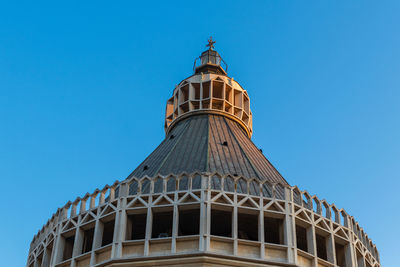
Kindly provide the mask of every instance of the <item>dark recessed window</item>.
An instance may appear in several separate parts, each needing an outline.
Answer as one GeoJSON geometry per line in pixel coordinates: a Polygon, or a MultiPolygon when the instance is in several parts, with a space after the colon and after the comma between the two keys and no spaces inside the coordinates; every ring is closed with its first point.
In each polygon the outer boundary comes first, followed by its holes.
{"type": "Polygon", "coordinates": [[[86,253],[92,250],[93,239],[94,235],[94,228],[90,228],[90,229],[84,231],[83,234],[84,235],[83,240],[82,253],[86,253]]]}
{"type": "Polygon", "coordinates": [[[133,214],[135,215],[129,215],[128,218],[127,228],[128,226],[127,233],[127,239],[130,240],[134,240],[145,239],[147,214],[133,214]]]}
{"type": "Polygon", "coordinates": [[[258,217],[259,216],[250,214],[238,213],[238,237],[239,239],[243,239],[255,241],[258,241],[258,217]]]}
{"type": "Polygon", "coordinates": [[[66,260],[70,259],[72,256],[73,249],[74,243],[75,235],[67,237],[66,236],[65,241],[63,255],[63,261],[66,260]]]}
{"type": "Polygon", "coordinates": [[[223,236],[228,237],[232,237],[232,212],[228,211],[213,210],[212,208],[211,213],[211,235],[223,236]]]}
{"type": "Polygon", "coordinates": [[[200,211],[197,207],[197,209],[184,210],[180,210],[179,213],[179,227],[178,234],[179,236],[194,235],[198,235],[199,233],[199,229],[200,223],[199,225],[200,217],[200,211]]]}
{"type": "Polygon", "coordinates": [[[171,237],[172,233],[173,211],[169,211],[165,212],[153,212],[152,234],[152,238],[160,238],[171,237]]]}
{"type": "Polygon", "coordinates": [[[102,242],[102,246],[104,246],[112,243],[113,242],[114,228],[114,220],[104,223],[103,228],[102,242]]]}
{"type": "Polygon", "coordinates": [[[296,225],[296,236],[297,248],[302,250],[306,252],[308,252],[307,234],[307,232],[306,228],[302,227],[303,226],[296,225]]]}
{"type": "Polygon", "coordinates": [[[264,240],[266,243],[283,244],[283,219],[278,218],[264,217],[264,240]]]}
{"type": "Polygon", "coordinates": [[[317,256],[322,259],[327,260],[327,255],[326,242],[326,238],[324,236],[317,234],[316,235],[316,240],[317,252],[317,256]]]}
{"type": "Polygon", "coordinates": [[[345,249],[345,246],[339,243],[335,242],[336,261],[336,264],[340,267],[346,267],[345,249]]]}

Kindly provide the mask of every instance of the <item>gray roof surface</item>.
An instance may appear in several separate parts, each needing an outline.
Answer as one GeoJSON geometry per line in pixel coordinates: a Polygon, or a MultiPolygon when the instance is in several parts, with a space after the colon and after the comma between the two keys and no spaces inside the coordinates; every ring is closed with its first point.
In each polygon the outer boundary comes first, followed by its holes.
{"type": "Polygon", "coordinates": [[[265,157],[259,149],[254,144],[238,123],[226,117],[220,115],[206,114],[202,114],[189,117],[179,122],[169,133],[161,144],[132,172],[128,178],[133,176],[140,178],[146,175],[152,177],[158,174],[162,175],[201,172],[207,172],[211,173],[216,172],[223,175],[228,174],[242,176],[248,178],[256,177],[263,181],[265,180],[287,184],[287,182],[265,157]],[[227,145],[223,144],[227,141],[227,145]]]}

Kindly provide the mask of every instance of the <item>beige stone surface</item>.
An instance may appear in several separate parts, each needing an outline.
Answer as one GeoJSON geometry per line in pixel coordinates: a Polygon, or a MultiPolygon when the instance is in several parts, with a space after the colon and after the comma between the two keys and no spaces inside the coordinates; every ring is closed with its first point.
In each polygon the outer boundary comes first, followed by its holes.
{"type": "Polygon", "coordinates": [[[161,266],[170,267],[174,266],[193,267],[225,267],[229,266],[240,267],[267,267],[290,266],[294,265],[281,264],[283,265],[257,262],[252,262],[243,258],[232,259],[217,257],[219,256],[195,256],[193,257],[171,258],[165,258],[157,260],[151,260],[128,262],[111,262],[107,264],[100,265],[106,267],[120,267],[155,266],[161,266]]]}
{"type": "Polygon", "coordinates": [[[286,248],[272,248],[269,247],[265,248],[265,259],[277,261],[284,262],[288,261],[287,257],[287,253],[286,248]]]}
{"type": "Polygon", "coordinates": [[[140,243],[137,243],[133,244],[123,244],[122,255],[125,256],[140,256],[144,254],[144,244],[140,243]]]}
{"type": "Polygon", "coordinates": [[[171,253],[171,242],[168,238],[167,240],[158,240],[155,242],[150,242],[149,251],[150,253],[148,254],[153,255],[167,255],[171,253]]]}
{"type": "Polygon", "coordinates": [[[107,260],[111,258],[111,247],[105,250],[98,253],[96,253],[96,262],[99,263],[107,260]]]}
{"type": "Polygon", "coordinates": [[[233,253],[233,245],[232,241],[213,240],[211,240],[210,243],[210,250],[213,252],[215,252],[223,254],[232,255],[233,253]]]}
{"type": "Polygon", "coordinates": [[[297,259],[298,259],[299,266],[308,267],[312,267],[313,265],[313,261],[310,259],[303,256],[301,256],[299,255],[297,259]]]}
{"type": "Polygon", "coordinates": [[[196,240],[177,240],[176,245],[176,249],[177,253],[182,252],[189,252],[198,251],[199,249],[199,243],[198,239],[194,239],[196,240]]]}
{"type": "Polygon", "coordinates": [[[239,256],[254,258],[259,258],[260,256],[260,249],[259,245],[242,244],[238,244],[238,250],[237,248],[238,253],[238,257],[239,256]]]}
{"type": "Polygon", "coordinates": [[[86,256],[85,258],[77,260],[76,265],[76,267],[86,267],[90,265],[90,255],[86,256]]]}

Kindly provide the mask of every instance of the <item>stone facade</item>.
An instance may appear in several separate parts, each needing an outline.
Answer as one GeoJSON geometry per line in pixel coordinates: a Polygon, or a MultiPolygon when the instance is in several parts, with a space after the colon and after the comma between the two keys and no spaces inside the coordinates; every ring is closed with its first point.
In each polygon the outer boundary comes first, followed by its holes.
{"type": "Polygon", "coordinates": [[[171,266],[175,265],[190,266],[364,266],[380,266],[378,252],[375,246],[352,216],[319,198],[297,188],[267,182],[261,183],[256,179],[247,179],[229,176],[222,177],[217,174],[194,173],[190,175],[146,177],[139,179],[134,178],[113,184],[77,199],[58,210],[32,241],[27,266],[171,266]],[[187,234],[180,232],[180,223],[189,223],[193,221],[181,221],[180,217],[185,211],[198,212],[199,222],[197,232],[187,234]],[[213,223],[213,211],[227,212],[230,216],[223,215],[226,222],[231,225],[227,232],[213,232],[218,225],[213,223]],[[130,221],[130,216],[143,215],[145,223],[143,234],[132,241],[134,228],[130,221]],[[248,229],[256,233],[255,238],[250,238],[250,234],[240,234],[243,228],[239,221],[242,215],[254,220],[255,229],[248,229]],[[171,232],[165,231],[165,235],[153,236],[154,227],[158,228],[158,224],[171,224],[171,232]],[[88,248],[84,248],[87,239],[93,244],[88,248]],[[107,236],[110,230],[105,228],[111,226],[111,239],[107,236]],[[167,213],[171,216],[156,216],[167,213]],[[270,220],[277,221],[271,225],[270,220]],[[94,236],[88,238],[91,232],[94,236]]]}

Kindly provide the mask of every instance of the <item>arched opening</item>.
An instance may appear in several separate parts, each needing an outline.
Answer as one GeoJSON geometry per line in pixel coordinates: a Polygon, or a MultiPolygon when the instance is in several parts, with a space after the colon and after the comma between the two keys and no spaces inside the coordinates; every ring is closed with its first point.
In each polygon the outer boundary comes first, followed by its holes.
{"type": "Polygon", "coordinates": [[[187,176],[185,174],[184,177],[183,175],[179,181],[179,189],[180,191],[184,191],[188,190],[189,180],[187,176]]]}
{"type": "Polygon", "coordinates": [[[199,175],[195,175],[192,179],[192,190],[202,189],[201,188],[201,176],[199,175]]]}
{"type": "Polygon", "coordinates": [[[129,185],[129,195],[136,195],[138,191],[138,182],[137,180],[133,180],[129,185]]]}
{"type": "Polygon", "coordinates": [[[232,177],[228,176],[224,179],[224,191],[229,192],[234,192],[235,187],[234,180],[232,177]]]}
{"type": "Polygon", "coordinates": [[[241,178],[240,178],[237,183],[237,193],[246,194],[247,194],[247,181],[245,179],[241,178]]]}
{"type": "Polygon", "coordinates": [[[249,184],[249,192],[251,195],[258,196],[260,195],[260,184],[255,180],[251,180],[249,184]]]}
{"type": "Polygon", "coordinates": [[[154,182],[154,193],[162,193],[163,191],[163,179],[160,177],[158,177],[154,182]]]}
{"type": "Polygon", "coordinates": [[[144,194],[148,194],[150,193],[150,189],[151,183],[149,179],[143,179],[141,182],[141,193],[144,194]]]}
{"type": "Polygon", "coordinates": [[[167,192],[174,192],[176,189],[176,181],[175,177],[172,177],[168,179],[167,184],[167,192]]]}
{"type": "Polygon", "coordinates": [[[212,176],[211,181],[211,189],[217,190],[221,190],[221,177],[217,175],[213,175],[215,176],[212,176]]]}

